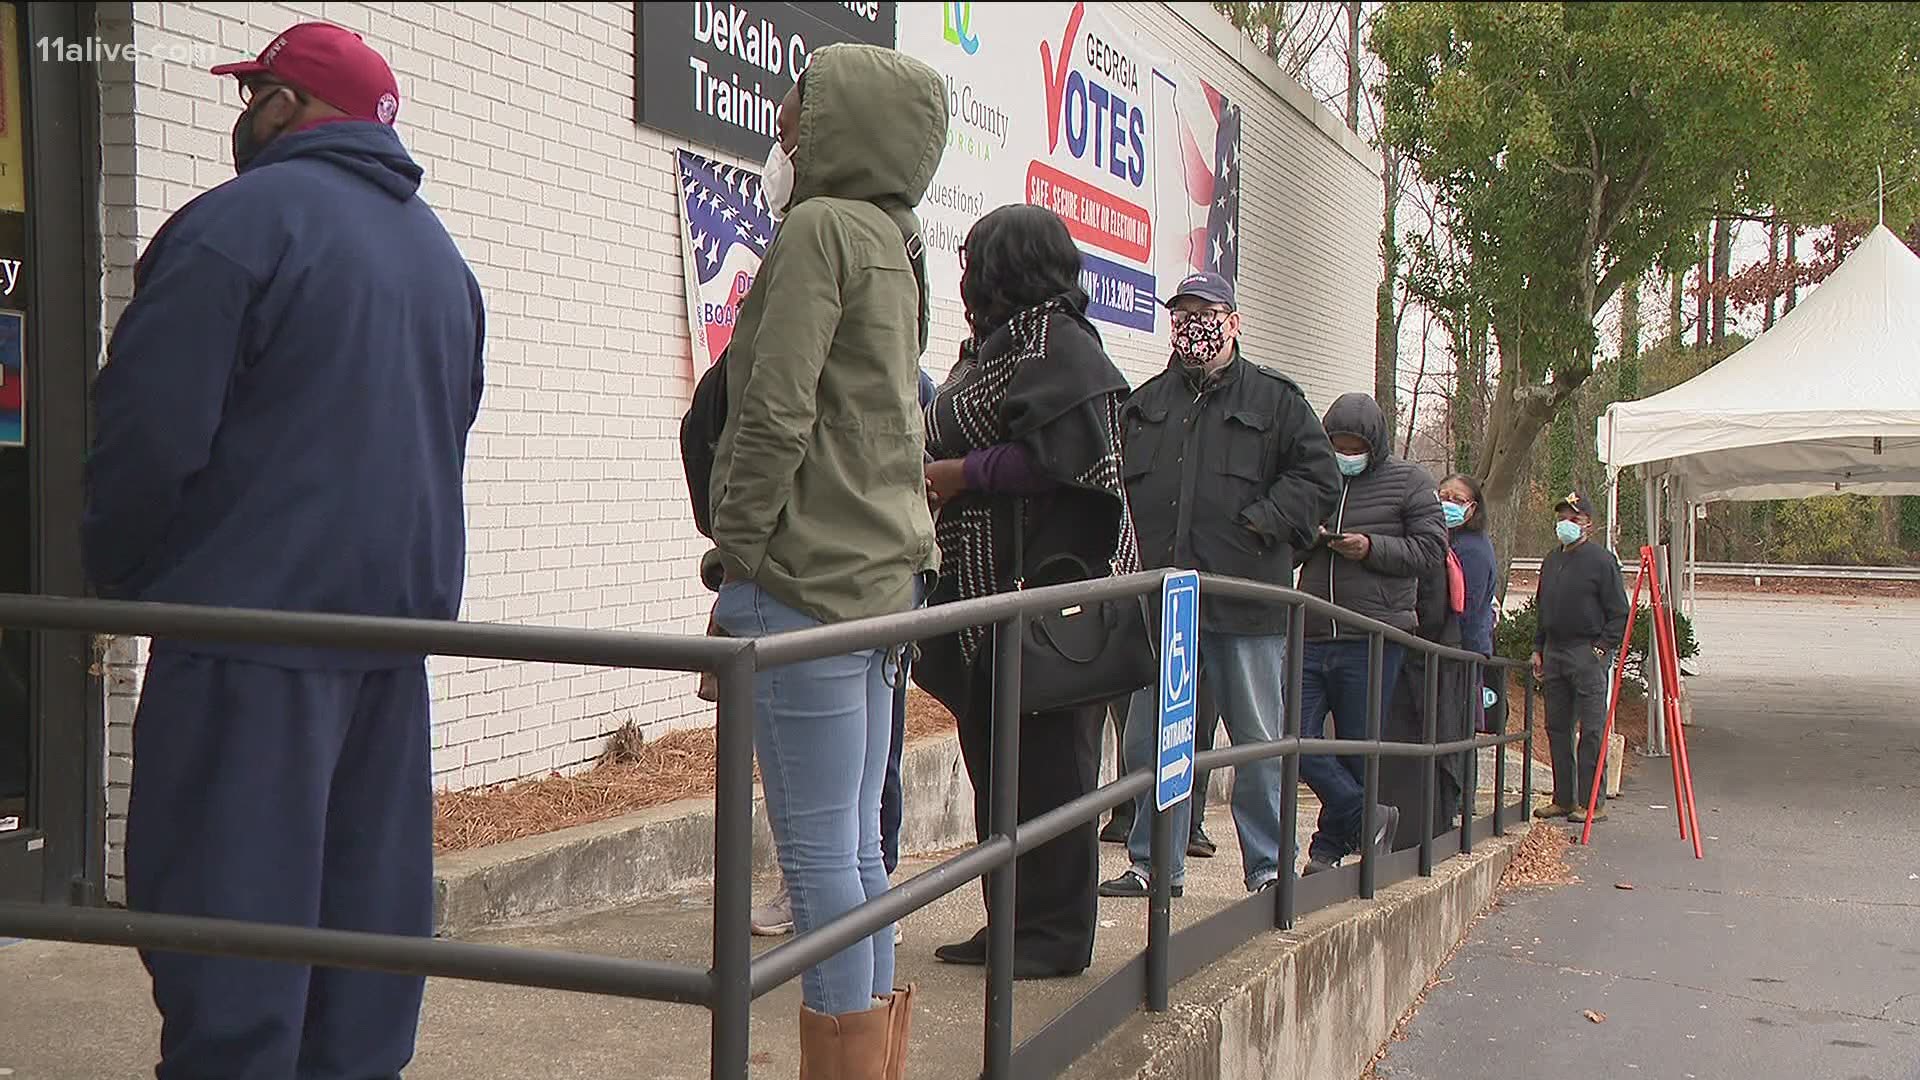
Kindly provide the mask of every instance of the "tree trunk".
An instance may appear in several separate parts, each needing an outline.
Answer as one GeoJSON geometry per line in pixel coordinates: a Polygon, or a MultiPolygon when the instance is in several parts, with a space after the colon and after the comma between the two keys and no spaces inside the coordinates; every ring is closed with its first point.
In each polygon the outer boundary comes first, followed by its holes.
{"type": "Polygon", "coordinates": [[[1397,204],[1400,196],[1399,161],[1390,149],[1383,159],[1383,226],[1380,236],[1383,272],[1376,299],[1376,341],[1375,398],[1386,418],[1388,446],[1393,446],[1397,414],[1397,369],[1399,337],[1395,306],[1400,257],[1397,241],[1397,204]]]}
{"type": "Polygon", "coordinates": [[[1681,346],[1684,336],[1685,271],[1681,269],[1669,271],[1668,344],[1676,349],[1681,346]]]}
{"type": "Polygon", "coordinates": [[[1508,355],[1513,346],[1502,340],[1499,373],[1494,399],[1487,421],[1479,472],[1488,504],[1495,510],[1490,525],[1502,597],[1520,523],[1515,519],[1524,506],[1533,448],[1569,392],[1561,394],[1528,383],[1522,373],[1538,367],[1526,363],[1524,357],[1508,355]]]}
{"type": "Polygon", "coordinates": [[[1403,460],[1414,460],[1414,443],[1418,427],[1419,409],[1428,366],[1432,316],[1429,311],[1423,317],[1419,365],[1413,383],[1401,456],[1403,460]]]}
{"type": "Polygon", "coordinates": [[[1788,268],[1789,282],[1782,310],[1783,315],[1794,310],[1797,302],[1797,243],[1800,230],[1797,225],[1789,225],[1786,231],[1786,263],[1788,268]]]}
{"type": "Polygon", "coordinates": [[[1777,219],[1770,224],[1768,240],[1768,290],[1765,300],[1763,329],[1771,329],[1775,321],[1776,306],[1779,295],[1779,253],[1781,234],[1781,226],[1777,219]]]}
{"type": "Polygon", "coordinates": [[[1703,257],[1697,268],[1695,347],[1704,350],[1710,343],[1710,308],[1711,274],[1710,259],[1703,257]]]}
{"type": "Polygon", "coordinates": [[[1348,31],[1347,71],[1347,125],[1352,132],[1358,132],[1361,85],[1359,53],[1360,47],[1361,5],[1359,0],[1351,0],[1347,5],[1348,31]]]}
{"type": "Polygon", "coordinates": [[[1900,509],[1900,499],[1896,496],[1879,498],[1879,520],[1882,543],[1886,553],[1896,552],[1901,548],[1900,509]]]}
{"type": "Polygon", "coordinates": [[[1644,279],[1635,279],[1622,287],[1619,350],[1619,358],[1623,366],[1631,362],[1636,362],[1640,353],[1642,328],[1641,315],[1641,291],[1644,286],[1644,279]]]}
{"type": "Polygon", "coordinates": [[[1734,228],[1734,223],[1727,219],[1721,219],[1715,222],[1712,256],[1712,344],[1719,345],[1724,342],[1727,322],[1727,281],[1729,277],[1734,228]]]}
{"type": "Polygon", "coordinates": [[[1459,321],[1460,338],[1455,343],[1455,387],[1451,418],[1454,441],[1454,470],[1469,474],[1476,468],[1475,453],[1483,445],[1488,369],[1487,330],[1485,317],[1477,312],[1468,312],[1459,321]]]}

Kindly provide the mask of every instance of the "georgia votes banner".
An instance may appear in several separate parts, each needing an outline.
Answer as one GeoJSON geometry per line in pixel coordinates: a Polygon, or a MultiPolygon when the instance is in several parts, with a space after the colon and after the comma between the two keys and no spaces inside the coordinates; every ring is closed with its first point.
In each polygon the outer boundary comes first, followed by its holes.
{"type": "Polygon", "coordinates": [[[1170,287],[1193,272],[1210,271],[1237,279],[1240,112],[1219,91],[1194,74],[1148,50],[1116,24],[1100,3],[992,3],[900,4],[898,47],[942,73],[950,112],[950,140],[928,196],[918,208],[925,227],[933,295],[958,302],[958,249],[975,220],[1002,204],[1026,202],[1049,207],[1065,220],[1084,256],[1082,282],[1092,299],[1089,315],[1125,333],[1154,334],[1161,326],[1158,301],[1170,287]]]}
{"type": "MultiPolygon", "coordinates": [[[[1089,314],[1118,334],[1156,337],[1165,331],[1158,300],[1189,274],[1209,270],[1237,282],[1240,178],[1240,111],[1220,91],[1181,66],[1157,56],[1116,26],[1101,4],[992,2],[899,4],[897,47],[940,72],[950,112],[948,144],[929,192],[918,208],[927,245],[929,283],[935,303],[957,311],[960,304],[958,249],[977,218],[1009,202],[1044,205],[1064,218],[1083,255],[1082,283],[1091,298],[1089,314]]],[[[725,350],[739,305],[775,232],[754,172],[683,149],[676,155],[695,378],[725,350]]]]}

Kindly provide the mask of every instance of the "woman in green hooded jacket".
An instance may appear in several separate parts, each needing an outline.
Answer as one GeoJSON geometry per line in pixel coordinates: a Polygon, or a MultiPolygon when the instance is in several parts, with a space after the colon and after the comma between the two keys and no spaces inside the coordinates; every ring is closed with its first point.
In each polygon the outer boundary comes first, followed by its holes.
{"type": "MultiPolygon", "coordinates": [[[[948,119],[944,87],[932,67],[891,49],[842,43],[821,48],[779,111],[779,141],[769,155],[762,185],[780,226],[741,308],[726,359],[728,418],[716,449],[711,489],[713,556],[723,576],[713,618],[729,637],[754,637],[912,610],[939,562],[924,486],[924,425],[918,402],[919,357],[924,347],[923,295],[905,240],[919,235],[914,209],[926,192],[945,147],[948,119]]],[[[770,822],[798,933],[822,925],[888,890],[878,824],[891,727],[893,666],[883,648],[761,671],[756,678],[755,741],[770,822]]],[[[802,973],[801,1073],[820,1080],[901,1075],[913,988],[895,989],[892,926],[802,973]]]]}

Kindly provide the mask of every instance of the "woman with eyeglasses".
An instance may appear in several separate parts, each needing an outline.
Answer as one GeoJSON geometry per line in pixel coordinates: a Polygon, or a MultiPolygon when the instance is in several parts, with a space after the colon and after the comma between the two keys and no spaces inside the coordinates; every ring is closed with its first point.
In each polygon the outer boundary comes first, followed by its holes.
{"type": "MultiPolygon", "coordinates": [[[[1441,482],[1438,492],[1449,539],[1448,557],[1419,581],[1416,634],[1437,644],[1491,657],[1497,575],[1492,544],[1486,535],[1481,488],[1476,478],[1454,473],[1441,482]]],[[[1434,738],[1439,742],[1458,741],[1476,730],[1487,731],[1484,693],[1500,677],[1499,672],[1483,667],[1480,681],[1470,683],[1464,661],[1440,660],[1434,738]]],[[[1437,662],[1427,654],[1410,650],[1402,667],[1383,734],[1392,741],[1424,742],[1427,665],[1437,662]]],[[[1426,760],[1414,758],[1392,758],[1382,760],[1380,778],[1381,800],[1402,810],[1394,847],[1402,848],[1418,844],[1421,819],[1419,808],[1426,760]]],[[[1462,807],[1465,754],[1440,759],[1437,764],[1433,826],[1436,836],[1450,829],[1462,807]]]]}
{"type": "MultiPolygon", "coordinates": [[[[1064,556],[1098,575],[1132,573],[1139,565],[1121,478],[1120,408],[1129,386],[1108,357],[1086,310],[1089,299],[1079,284],[1082,258],[1061,218],[1038,206],[1012,205],[995,210],[976,222],[963,247],[961,291],[971,334],[952,373],[927,411],[927,495],[936,512],[942,574],[930,603],[952,603],[1050,583],[1033,572],[1064,556]]],[[[1018,859],[1014,913],[1016,944],[1015,979],[1075,976],[1091,963],[1097,916],[1097,826],[1090,820],[1018,859]]],[[[925,642],[912,677],[957,717],[963,756],[975,790],[977,836],[987,839],[992,801],[993,655],[991,630],[981,627],[925,642]]],[[[1027,822],[1097,787],[1103,705],[1021,717],[1018,792],[1018,819],[1027,822]]],[[[938,948],[936,958],[952,964],[985,965],[988,939],[984,928],[970,939],[938,948]]]]}

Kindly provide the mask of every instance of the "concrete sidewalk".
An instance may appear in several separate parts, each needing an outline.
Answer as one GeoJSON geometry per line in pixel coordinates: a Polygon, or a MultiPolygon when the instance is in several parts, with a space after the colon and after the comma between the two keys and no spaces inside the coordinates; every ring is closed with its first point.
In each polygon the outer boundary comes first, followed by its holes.
{"type": "MultiPolygon", "coordinates": [[[[702,1009],[460,981],[431,980],[419,1050],[408,1080],[470,1080],[495,1077],[697,1080],[708,1076],[708,1017],[702,1009]]],[[[130,950],[23,941],[0,949],[0,1076],[13,1080],[129,1080],[149,1076],[158,1042],[158,1020],[149,1000],[146,974],[130,950]]],[[[978,885],[963,888],[906,922],[899,977],[919,984],[913,1076],[932,1078],[977,1076],[981,1059],[984,972],[935,963],[930,953],[937,944],[965,938],[984,922],[978,885]]],[[[710,950],[711,908],[706,894],[688,893],[609,911],[466,935],[467,940],[705,965],[710,950]]],[[[1145,946],[1145,901],[1104,899],[1094,968],[1077,979],[1016,984],[1018,1039],[1032,1034],[1145,946]]],[[[1185,898],[1174,903],[1175,930],[1245,898],[1233,832],[1224,814],[1211,831],[1222,846],[1216,859],[1190,861],[1185,898]]],[[[794,1029],[800,990],[794,981],[755,1003],[752,1036],[752,1076],[789,1079],[798,1072],[794,1029]]],[[[1122,849],[1103,844],[1103,870],[1110,876],[1126,866],[1122,849]]],[[[1300,843],[1303,851],[1318,809],[1311,800],[1302,799],[1300,843]]],[[[901,880],[932,865],[921,859],[902,866],[901,880]]],[[[780,943],[760,939],[757,950],[780,943]]],[[[1338,907],[1315,919],[1340,916],[1338,907]]]]}
{"type": "Polygon", "coordinates": [[[1697,614],[1701,641],[1712,653],[1711,676],[1692,681],[1696,723],[1687,730],[1706,857],[1699,862],[1678,838],[1668,764],[1646,759],[1588,847],[1571,859],[1581,884],[1512,897],[1482,923],[1379,1069],[1381,1080],[1449,1080],[1469,1076],[1590,1076],[1685,1080],[1913,1080],[1920,1075],[1920,859],[1915,842],[1920,775],[1920,602],[1702,597],[1697,614]]]}

